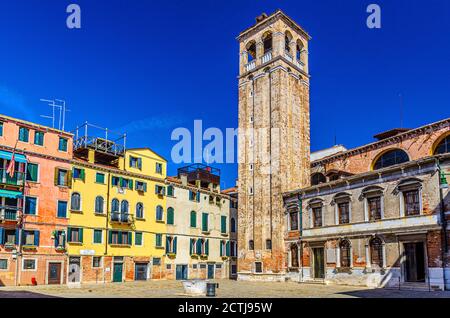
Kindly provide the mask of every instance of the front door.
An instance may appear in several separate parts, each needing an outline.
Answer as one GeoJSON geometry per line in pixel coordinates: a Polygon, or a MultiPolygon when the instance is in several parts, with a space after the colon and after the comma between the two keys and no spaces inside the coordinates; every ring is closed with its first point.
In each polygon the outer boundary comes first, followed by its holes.
{"type": "Polygon", "coordinates": [[[325,278],[324,261],[324,248],[314,248],[313,251],[313,263],[314,275],[314,279],[323,279],[325,278]]]}
{"type": "Polygon", "coordinates": [[[79,283],[80,281],[80,257],[70,257],[69,260],[69,269],[68,282],[71,283],[79,283]]]}
{"type": "Polygon", "coordinates": [[[405,259],[405,266],[406,282],[425,282],[425,263],[424,242],[416,242],[414,243],[404,243],[405,259]]]}
{"type": "Polygon", "coordinates": [[[176,265],[176,280],[187,280],[188,278],[188,270],[187,265],[176,265]]]}
{"type": "Polygon", "coordinates": [[[49,263],[48,268],[48,284],[61,284],[61,263],[49,263]]]}
{"type": "Polygon", "coordinates": [[[207,272],[208,276],[207,274],[208,279],[214,279],[214,268],[215,268],[214,264],[208,264],[207,267],[207,272]]]}
{"type": "Polygon", "coordinates": [[[136,263],[135,266],[135,280],[138,281],[143,281],[147,280],[148,263],[136,263]]]}
{"type": "Polygon", "coordinates": [[[113,282],[122,282],[123,270],[123,263],[114,263],[113,274],[113,282]]]}

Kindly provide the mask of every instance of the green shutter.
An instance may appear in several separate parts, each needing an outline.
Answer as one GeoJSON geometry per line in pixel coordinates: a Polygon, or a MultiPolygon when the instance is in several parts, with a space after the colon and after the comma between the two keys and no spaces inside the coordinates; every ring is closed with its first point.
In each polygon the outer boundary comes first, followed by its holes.
{"type": "Polygon", "coordinates": [[[81,242],[82,244],[83,240],[83,228],[80,228],[79,231],[79,242],[81,242]]]}
{"type": "Polygon", "coordinates": [[[202,231],[207,232],[208,230],[208,215],[207,213],[203,213],[202,216],[202,231]]]}
{"type": "Polygon", "coordinates": [[[195,211],[191,211],[190,218],[190,226],[194,228],[196,227],[196,213],[195,211]]]}
{"type": "Polygon", "coordinates": [[[189,254],[192,255],[193,253],[193,249],[194,239],[190,238],[190,242],[189,249],[190,247],[189,252],[190,250],[189,254]]]}
{"type": "Polygon", "coordinates": [[[108,231],[108,243],[111,244],[112,242],[112,231],[110,231],[112,230],[108,231]]]}
{"type": "Polygon", "coordinates": [[[132,232],[128,232],[128,245],[132,245],[132,232]]]}
{"type": "Polygon", "coordinates": [[[230,241],[227,241],[226,244],[226,256],[230,256],[230,241]]]}
{"type": "Polygon", "coordinates": [[[205,243],[205,254],[208,255],[209,255],[209,239],[207,239],[205,243]]]}
{"type": "Polygon", "coordinates": [[[174,224],[174,210],[173,208],[169,208],[167,211],[167,224],[172,225],[174,224]]]}
{"type": "Polygon", "coordinates": [[[131,180],[128,180],[128,188],[132,190],[133,188],[133,180],[129,179],[131,180]]]}
{"type": "Polygon", "coordinates": [[[227,220],[226,216],[221,216],[221,233],[227,233],[226,228],[226,218],[227,220]]]}

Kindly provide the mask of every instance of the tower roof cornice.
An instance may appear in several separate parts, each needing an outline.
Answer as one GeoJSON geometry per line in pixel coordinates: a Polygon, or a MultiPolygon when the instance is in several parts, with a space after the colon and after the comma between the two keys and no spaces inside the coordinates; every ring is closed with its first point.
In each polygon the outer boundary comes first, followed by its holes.
{"type": "Polygon", "coordinates": [[[262,19],[261,21],[257,22],[252,26],[246,29],[240,33],[236,39],[239,41],[259,31],[268,25],[273,23],[281,18],[285,22],[292,28],[304,36],[307,40],[311,40],[311,36],[298,24],[281,10],[279,9],[273,13],[269,16],[262,19]]]}

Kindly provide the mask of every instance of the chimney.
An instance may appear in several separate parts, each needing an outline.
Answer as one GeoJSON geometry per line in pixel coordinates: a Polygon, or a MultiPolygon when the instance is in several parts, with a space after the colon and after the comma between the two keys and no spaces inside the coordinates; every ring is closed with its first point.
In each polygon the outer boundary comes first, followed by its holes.
{"type": "Polygon", "coordinates": [[[263,13],[257,17],[256,17],[255,21],[256,19],[256,23],[258,23],[266,19],[268,16],[266,13],[263,13]]]}
{"type": "Polygon", "coordinates": [[[184,175],[184,174],[180,176],[181,181],[183,186],[187,186],[187,175],[184,175]]]}

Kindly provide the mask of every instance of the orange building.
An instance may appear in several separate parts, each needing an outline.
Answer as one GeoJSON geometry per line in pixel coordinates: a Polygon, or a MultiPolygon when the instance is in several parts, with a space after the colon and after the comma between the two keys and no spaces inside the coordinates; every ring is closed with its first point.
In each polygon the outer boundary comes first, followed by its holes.
{"type": "Polygon", "coordinates": [[[68,222],[68,212],[69,190],[71,182],[72,135],[66,132],[0,115],[0,255],[0,285],[61,284],[66,282],[67,268],[65,250],[65,232],[68,222]],[[16,160],[14,177],[9,176],[6,171],[14,151],[16,160]]]}

